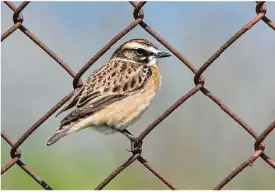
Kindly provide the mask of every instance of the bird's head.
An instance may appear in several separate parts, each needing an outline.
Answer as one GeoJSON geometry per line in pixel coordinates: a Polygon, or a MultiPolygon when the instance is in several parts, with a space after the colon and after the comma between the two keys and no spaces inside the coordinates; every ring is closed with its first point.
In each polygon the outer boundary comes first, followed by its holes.
{"type": "Polygon", "coordinates": [[[158,58],[162,58],[172,56],[168,53],[159,51],[157,46],[156,46],[148,40],[146,39],[133,39],[124,43],[119,47],[117,49],[112,56],[111,59],[119,59],[132,61],[141,64],[150,66],[156,64],[158,58]]]}

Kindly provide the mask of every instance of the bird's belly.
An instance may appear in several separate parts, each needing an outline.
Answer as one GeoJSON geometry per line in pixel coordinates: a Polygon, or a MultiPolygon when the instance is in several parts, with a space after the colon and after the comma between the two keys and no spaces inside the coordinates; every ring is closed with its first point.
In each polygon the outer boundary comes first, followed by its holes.
{"type": "Polygon", "coordinates": [[[142,92],[136,93],[130,96],[112,104],[99,111],[95,114],[92,117],[93,125],[96,126],[100,126],[104,125],[111,126],[117,129],[121,129],[125,128],[136,121],[146,110],[150,104],[156,93],[154,89],[147,89],[142,92]]]}

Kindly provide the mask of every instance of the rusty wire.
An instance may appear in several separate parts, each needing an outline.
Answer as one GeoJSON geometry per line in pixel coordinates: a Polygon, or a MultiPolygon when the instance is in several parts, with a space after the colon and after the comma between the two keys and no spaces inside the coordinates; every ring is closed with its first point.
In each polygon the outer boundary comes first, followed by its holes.
{"type": "MultiPolygon", "coordinates": [[[[194,73],[194,82],[195,86],[187,93],[180,98],[170,107],[165,111],[142,132],[137,138],[137,142],[144,140],[148,134],[156,128],[159,123],[160,123],[187,100],[199,91],[208,97],[222,109],[227,115],[233,119],[255,139],[254,147],[255,151],[250,157],[234,170],[213,189],[221,189],[229,182],[247,167],[252,165],[254,161],[260,157],[272,167],[275,169],[275,161],[264,153],[265,145],[263,142],[266,138],[275,128],[275,120],[259,135],[243,120],[238,115],[234,113],[218,98],[205,87],[203,74],[212,63],[229,47],[245,33],[261,20],[267,24],[271,29],[275,30],[275,23],[270,20],[266,15],[266,7],[265,2],[256,2],[256,16],[251,20],[227,41],[197,70],[193,64],[171,45],[153,29],[144,22],[144,13],[142,8],[147,2],[130,2],[134,8],[133,14],[134,20],[122,30],[106,45],[95,55],[76,73],[58,56],[23,25],[24,18],[21,12],[27,7],[30,2],[23,2],[17,7],[11,2],[3,2],[14,12],[13,17],[14,25],[1,35],[1,42],[11,35],[18,29],[28,37],[60,65],[69,75],[73,77],[73,86],[74,90],[63,98],[44,115],[29,128],[25,132],[16,142],[12,141],[5,132],[1,131],[1,136],[11,147],[10,156],[11,154],[11,160],[1,167],[1,174],[3,174],[16,164],[21,168],[39,184],[45,189],[52,189],[46,182],[41,179],[28,167],[21,161],[21,152],[19,148],[30,135],[52,115],[64,104],[68,101],[75,91],[76,91],[83,85],[81,77],[95,62],[119,40],[138,25],[139,25],[169,50],[194,73]]],[[[162,181],[165,185],[171,189],[177,189],[174,184],[154,169],[140,153],[133,155],[123,163],[94,189],[103,189],[109,183],[119,174],[125,169],[137,160],[146,168],[162,181]]]]}

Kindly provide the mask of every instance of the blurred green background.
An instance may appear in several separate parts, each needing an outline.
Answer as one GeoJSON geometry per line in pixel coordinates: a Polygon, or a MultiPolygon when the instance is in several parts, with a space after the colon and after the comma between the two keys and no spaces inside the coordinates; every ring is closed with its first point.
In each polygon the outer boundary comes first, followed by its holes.
{"type": "MultiPolygon", "coordinates": [[[[252,154],[254,139],[215,104],[201,93],[197,93],[167,118],[152,132],[145,138],[143,155],[154,168],[165,175],[180,189],[211,189],[252,154]]],[[[206,87],[252,127],[259,134],[275,119],[275,91],[274,60],[275,40],[274,31],[261,21],[223,53],[205,73],[206,87]]],[[[56,118],[52,116],[21,145],[22,161],[54,189],[93,189],[131,155],[125,149],[130,147],[129,141],[121,135],[117,134],[106,136],[91,130],[84,130],[68,137],[50,147],[44,146],[47,140],[58,126],[62,116],[56,118]]],[[[2,86],[1,90],[2,102],[1,128],[15,141],[41,116],[45,113],[65,95],[72,91],[72,78],[51,58],[18,30],[15,33],[2,42],[2,86]]],[[[133,20],[133,7],[126,2],[33,2],[24,11],[24,25],[39,38],[76,71],[77,71],[122,29],[133,20]]],[[[146,22],[193,63],[198,68],[230,37],[255,16],[255,2],[148,2],[144,8],[146,22]]],[[[163,77],[163,85],[160,92],[153,101],[152,105],[139,121],[129,128],[136,136],[166,109],[194,86],[193,75],[186,66],[175,57],[171,57],[160,62],[159,66],[163,77]]],[[[247,168],[229,183],[224,189],[275,189],[275,170],[262,160],[257,160],[252,167],[247,168]]],[[[167,187],[138,162],[135,162],[112,181],[105,189],[167,189],[167,187]]],[[[15,165],[1,177],[2,189],[42,189],[39,185],[22,170],[15,165]]],[[[84,74],[84,78],[108,60],[114,50],[123,42],[132,38],[148,38],[162,50],[167,50],[146,32],[141,27],[137,27],[124,37],[102,57],[84,74]]],[[[1,21],[2,33],[12,26],[12,11],[1,1],[1,21]]],[[[266,153],[275,159],[275,134],[273,131],[266,140],[266,153]]],[[[1,166],[10,159],[9,152],[10,148],[2,138],[1,143],[1,166]]],[[[267,2],[267,16],[275,21],[275,2],[267,2]]]]}

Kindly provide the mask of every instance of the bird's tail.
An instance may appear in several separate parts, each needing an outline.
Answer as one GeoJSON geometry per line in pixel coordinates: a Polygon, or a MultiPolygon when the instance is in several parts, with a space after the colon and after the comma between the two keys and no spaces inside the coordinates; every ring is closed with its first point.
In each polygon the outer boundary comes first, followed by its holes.
{"type": "Polygon", "coordinates": [[[65,136],[69,134],[69,132],[67,132],[71,129],[69,128],[63,128],[58,130],[57,130],[54,135],[51,136],[48,140],[46,144],[48,146],[49,146],[55,143],[65,136]]]}

